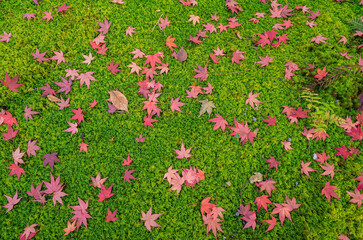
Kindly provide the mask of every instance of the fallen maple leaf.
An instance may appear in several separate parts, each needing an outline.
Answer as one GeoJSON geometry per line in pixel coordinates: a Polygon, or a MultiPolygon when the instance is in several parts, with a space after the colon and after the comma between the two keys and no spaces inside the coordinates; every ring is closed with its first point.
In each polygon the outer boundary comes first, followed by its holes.
{"type": "Polygon", "coordinates": [[[255,183],[259,188],[260,186],[260,191],[266,190],[267,191],[269,195],[271,195],[271,191],[274,190],[276,191],[276,189],[274,185],[276,182],[277,181],[273,181],[272,178],[269,179],[265,181],[261,181],[260,183],[255,183]]]}
{"type": "Polygon", "coordinates": [[[56,155],[59,153],[55,152],[51,154],[46,154],[42,157],[45,159],[43,165],[45,168],[46,164],[50,164],[48,165],[52,168],[52,172],[53,170],[54,163],[55,161],[58,162],[60,161],[56,155]]]}
{"type": "Polygon", "coordinates": [[[210,197],[208,197],[202,200],[201,205],[201,214],[203,215],[204,212],[208,214],[212,212],[211,211],[214,207],[218,206],[217,205],[210,203],[209,202],[212,196],[210,197]]]}
{"type": "Polygon", "coordinates": [[[284,145],[285,150],[288,152],[288,150],[294,150],[291,146],[291,142],[289,142],[285,140],[280,142],[284,145]]]}
{"type": "Polygon", "coordinates": [[[363,193],[362,195],[357,187],[355,187],[355,191],[354,193],[350,192],[347,191],[347,192],[352,199],[348,201],[351,203],[357,203],[357,204],[359,208],[362,204],[363,197],[363,193]]]}
{"type": "Polygon", "coordinates": [[[271,201],[267,198],[271,196],[270,195],[262,195],[258,197],[257,197],[254,202],[255,203],[257,204],[258,212],[261,206],[268,212],[267,205],[267,204],[271,204],[271,201]]]}
{"type": "Polygon", "coordinates": [[[265,125],[267,126],[275,126],[276,122],[276,120],[277,120],[275,116],[273,117],[267,116],[267,119],[263,119],[261,120],[269,124],[265,125]]]}
{"type": "Polygon", "coordinates": [[[113,64],[113,59],[110,64],[111,65],[107,65],[108,70],[110,70],[112,74],[116,75],[117,71],[118,72],[122,70],[118,69],[118,67],[121,62],[116,64],[113,64]]]}
{"type": "Polygon", "coordinates": [[[63,52],[62,51],[58,52],[54,51],[53,52],[55,55],[52,57],[48,59],[51,60],[57,60],[57,64],[55,65],[59,65],[61,62],[65,63],[65,59],[63,55],[63,52]]]}
{"type": "Polygon", "coordinates": [[[70,223],[68,220],[67,225],[67,227],[62,230],[66,233],[62,236],[65,236],[74,231],[76,228],[75,223],[76,225],[76,221],[73,221],[73,223],[70,223]]]}
{"type": "Polygon", "coordinates": [[[83,142],[81,142],[78,146],[80,147],[79,154],[82,150],[83,151],[87,152],[89,150],[87,148],[89,145],[83,142]]]}
{"type": "Polygon", "coordinates": [[[7,199],[8,203],[5,205],[1,207],[7,208],[7,211],[4,213],[7,213],[13,209],[14,205],[16,205],[21,199],[22,198],[18,198],[18,193],[16,189],[16,192],[14,196],[12,197],[10,197],[6,195],[4,195],[7,199]]]}
{"type": "Polygon", "coordinates": [[[191,150],[191,148],[190,148],[186,150],[183,144],[183,143],[182,141],[181,150],[172,149],[179,155],[174,158],[176,158],[180,159],[184,158],[188,159],[189,157],[194,156],[189,154],[191,150]]]}
{"type": "Polygon", "coordinates": [[[81,124],[79,123],[84,122],[84,115],[82,113],[82,109],[80,107],[77,109],[70,109],[73,111],[74,115],[70,120],[78,120],[78,124],[81,124]]]}
{"type": "Polygon", "coordinates": [[[271,214],[271,216],[272,220],[262,220],[265,221],[268,225],[269,223],[269,226],[267,230],[264,232],[267,232],[273,229],[277,223],[276,217],[275,219],[271,214]]]}
{"type": "Polygon", "coordinates": [[[194,69],[194,70],[197,74],[192,77],[195,78],[199,78],[200,80],[201,81],[206,80],[208,77],[208,73],[209,75],[207,68],[207,66],[204,67],[204,68],[198,65],[197,64],[197,69],[194,69]]]}
{"type": "Polygon", "coordinates": [[[2,80],[0,80],[0,81],[4,86],[8,87],[11,91],[18,92],[19,92],[17,88],[18,88],[26,83],[19,84],[17,83],[20,75],[17,76],[13,78],[10,78],[7,72],[5,73],[5,77],[4,81],[2,80]]]}
{"type": "Polygon", "coordinates": [[[228,125],[228,122],[224,119],[223,118],[223,117],[217,114],[216,113],[217,118],[211,119],[207,121],[210,121],[215,123],[215,124],[213,128],[213,130],[218,130],[216,129],[221,128],[224,133],[226,125],[228,125]]]}
{"type": "Polygon", "coordinates": [[[92,218],[88,213],[87,211],[88,205],[88,200],[86,203],[81,199],[78,196],[79,205],[77,206],[68,206],[74,210],[72,213],[74,214],[74,215],[71,220],[72,221],[74,222],[75,220],[77,227],[77,231],[81,225],[84,224],[84,225],[87,229],[87,219],[92,218]]]}
{"type": "Polygon", "coordinates": [[[64,187],[63,184],[60,184],[60,175],[58,176],[56,180],[54,178],[51,173],[51,179],[50,183],[46,182],[44,182],[47,188],[45,191],[42,192],[45,194],[53,194],[53,202],[55,207],[57,200],[62,206],[63,204],[61,197],[63,197],[69,195],[63,192],[62,191],[64,187]]]}
{"type": "Polygon", "coordinates": [[[320,70],[318,67],[317,71],[317,75],[313,76],[318,79],[316,80],[319,81],[327,75],[329,71],[326,71],[326,66],[322,69],[324,70],[320,70]]]}
{"type": "Polygon", "coordinates": [[[292,223],[292,221],[290,213],[293,209],[287,204],[284,203],[280,204],[274,203],[274,204],[276,207],[272,212],[271,214],[279,214],[279,218],[281,222],[281,226],[282,226],[286,216],[292,223]]]}
{"type": "Polygon", "coordinates": [[[248,98],[245,103],[245,105],[250,104],[250,105],[254,110],[258,110],[259,104],[263,102],[260,102],[257,98],[260,93],[252,94],[252,90],[249,94],[248,98]],[[256,105],[256,108],[253,106],[256,105]]]}
{"type": "Polygon", "coordinates": [[[322,190],[322,191],[321,195],[325,195],[329,202],[330,202],[332,196],[333,197],[337,199],[341,200],[338,196],[334,191],[338,189],[338,187],[331,185],[330,186],[330,181],[328,181],[325,185],[325,186],[322,190]]]}
{"type": "Polygon", "coordinates": [[[129,171],[128,169],[126,170],[125,171],[123,179],[127,181],[127,182],[131,184],[130,179],[138,180],[133,176],[132,177],[132,173],[136,170],[131,170],[129,171]]]}
{"type": "Polygon", "coordinates": [[[167,37],[166,42],[166,46],[170,48],[171,51],[174,51],[173,47],[179,48],[178,47],[174,42],[175,38],[171,38],[171,35],[167,37]]]}
{"type": "Polygon", "coordinates": [[[333,179],[334,175],[334,164],[330,164],[326,163],[326,166],[320,165],[320,167],[325,171],[320,175],[331,175],[331,179],[333,179]]]}
{"type": "Polygon", "coordinates": [[[98,202],[102,201],[108,198],[109,198],[115,194],[116,193],[111,193],[113,184],[107,189],[106,189],[104,185],[101,185],[101,191],[98,196],[99,197],[98,202]]]}
{"type": "Polygon", "coordinates": [[[106,221],[104,222],[110,222],[115,221],[120,218],[118,217],[116,217],[117,212],[117,208],[113,213],[108,209],[108,211],[106,217],[106,221]]]}
{"type": "Polygon", "coordinates": [[[171,102],[171,109],[174,114],[174,110],[175,111],[183,112],[180,109],[180,107],[185,105],[187,103],[179,102],[180,96],[174,100],[172,97],[171,102]]]}
{"type": "Polygon", "coordinates": [[[17,175],[19,181],[21,174],[24,174],[25,176],[25,172],[24,169],[20,167],[16,164],[10,163],[12,165],[8,167],[4,167],[10,169],[11,171],[8,176],[15,175],[17,175]]]}
{"type": "Polygon", "coordinates": [[[194,27],[196,23],[201,23],[199,21],[200,17],[198,16],[193,15],[189,15],[189,17],[190,17],[188,21],[190,22],[191,20],[193,24],[194,27]]]}
{"type": "Polygon", "coordinates": [[[261,60],[255,63],[261,64],[260,68],[266,66],[270,65],[268,64],[272,62],[273,62],[274,57],[270,58],[267,54],[266,57],[259,57],[261,60]]]}
{"type": "Polygon", "coordinates": [[[319,35],[317,36],[313,38],[312,38],[310,42],[314,42],[318,44],[322,43],[321,42],[326,44],[326,40],[330,40],[328,38],[324,37],[322,36],[324,35],[319,35]]]}
{"type": "Polygon", "coordinates": [[[342,145],[342,148],[336,147],[332,147],[335,148],[338,152],[333,156],[342,156],[343,158],[343,163],[348,156],[350,157],[353,157],[351,153],[348,151],[346,147],[342,145]]]}
{"type": "Polygon", "coordinates": [[[317,171],[313,169],[308,166],[312,163],[310,162],[304,163],[302,160],[301,165],[301,174],[303,174],[303,173],[307,175],[309,177],[310,177],[309,172],[315,171],[317,171]]]}
{"type": "Polygon", "coordinates": [[[209,114],[209,118],[212,112],[213,108],[216,108],[214,104],[213,105],[213,101],[208,101],[210,100],[206,99],[198,102],[202,103],[199,115],[198,117],[199,117],[206,112],[209,114]]]}
{"type": "Polygon", "coordinates": [[[275,158],[271,156],[270,159],[266,160],[267,163],[269,163],[269,169],[273,167],[275,167],[276,171],[278,170],[278,165],[282,164],[281,163],[275,159],[275,158]]]}
{"type": "Polygon", "coordinates": [[[146,214],[141,210],[142,216],[141,220],[144,221],[144,224],[148,231],[151,232],[151,227],[162,227],[154,221],[156,220],[156,219],[164,213],[158,214],[152,214],[152,205],[149,210],[148,210],[146,214]]]}

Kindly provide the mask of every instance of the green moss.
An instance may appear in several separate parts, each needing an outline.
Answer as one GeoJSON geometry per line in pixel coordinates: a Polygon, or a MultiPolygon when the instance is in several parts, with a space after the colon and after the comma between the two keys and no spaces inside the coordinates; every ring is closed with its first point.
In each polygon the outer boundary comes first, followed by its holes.
{"type": "MultiPolygon", "coordinates": [[[[226,210],[222,227],[224,233],[217,233],[220,239],[223,235],[228,239],[335,239],[344,232],[353,240],[363,235],[362,209],[348,202],[350,198],[345,191],[353,191],[363,162],[360,155],[347,159],[345,165],[339,166],[342,157],[332,157],[337,151],[331,147],[350,146],[358,147],[358,142],[350,142],[350,137],[344,134],[342,129],[334,125],[328,127],[329,137],[324,141],[307,141],[301,133],[305,127],[311,128],[310,118],[299,120],[298,125],[290,124],[287,118],[281,114],[282,105],[307,108],[306,103],[298,99],[298,90],[313,77],[304,67],[313,62],[321,69],[327,65],[327,71],[337,65],[356,64],[359,54],[355,48],[349,48],[338,43],[341,34],[346,36],[351,47],[359,42],[351,37],[352,31],[343,21],[361,15],[358,1],[339,3],[332,1],[294,1],[295,6],[306,5],[322,14],[316,20],[317,25],[312,31],[305,23],[307,19],[301,11],[294,11],[294,16],[290,18],[294,26],[285,31],[291,40],[278,48],[254,46],[252,40],[254,34],[261,34],[283,20],[266,17],[257,24],[247,21],[257,12],[266,12],[269,16],[269,6],[256,1],[241,4],[244,10],[237,17],[244,25],[220,34],[213,33],[198,46],[185,40],[198,32],[202,25],[193,26],[188,20],[190,14],[199,15],[201,24],[210,22],[210,14],[216,11],[221,23],[228,24],[227,19],[233,16],[224,5],[224,1],[212,1],[199,0],[196,7],[186,7],[174,0],[127,1],[123,6],[102,0],[66,2],[72,7],[65,13],[56,12],[56,6],[63,5],[62,1],[41,0],[39,7],[31,1],[4,1],[0,2],[0,30],[13,33],[9,43],[0,42],[0,80],[6,71],[12,78],[20,73],[20,83],[25,83],[16,94],[0,84],[0,108],[5,108],[17,118],[19,132],[17,137],[0,145],[0,195],[13,195],[17,189],[21,198],[29,199],[26,193],[34,185],[50,180],[50,166],[43,167],[43,155],[57,151],[61,162],[56,162],[52,174],[60,177],[65,186],[64,191],[70,195],[63,198],[64,205],[54,206],[50,198],[44,207],[35,202],[22,201],[8,214],[0,214],[1,239],[16,239],[27,224],[40,224],[36,239],[59,239],[64,234],[63,230],[73,215],[69,206],[78,205],[77,196],[89,201],[89,212],[93,219],[88,220],[88,229],[82,227],[75,234],[77,239],[107,238],[114,239],[206,239],[206,227],[203,223],[198,204],[206,197],[213,196],[212,201],[226,210]],[[269,200],[275,203],[282,203],[286,195],[290,197],[295,196],[301,207],[291,213],[293,222],[286,220],[282,227],[279,222],[273,231],[265,233],[267,226],[263,221],[272,217],[261,208],[256,218],[263,223],[254,230],[243,228],[242,220],[234,215],[241,202],[240,193],[241,187],[254,172],[260,172],[278,183],[269,200]],[[145,59],[132,59],[131,51],[138,47],[148,55],[162,50],[170,67],[168,75],[157,76],[156,80],[163,84],[162,94],[158,99],[163,112],[152,128],[143,126],[142,96],[137,94],[137,83],[144,76],[130,75],[127,66],[132,60],[141,66],[145,59]],[[67,68],[76,68],[82,72],[93,71],[97,82],[92,82],[89,89],[75,81],[70,97],[70,108],[58,111],[58,106],[45,98],[40,98],[42,91],[38,88],[48,83],[57,90],[56,83],[67,68]],[[253,145],[248,142],[243,146],[229,135],[231,131],[212,131],[213,125],[206,114],[198,118],[201,100],[207,98],[215,103],[213,113],[221,115],[232,125],[234,120],[247,122],[251,129],[260,129],[253,145]],[[205,171],[207,177],[193,188],[184,186],[178,197],[161,177],[170,165],[178,169],[194,166],[205,171]],[[24,157],[26,175],[17,180],[17,176],[7,176],[11,153],[19,144],[24,152],[29,139],[38,139],[39,150],[36,157],[24,157]],[[105,18],[113,22],[106,38],[108,50],[106,56],[95,54],[88,42],[97,36],[98,22],[105,18]],[[129,114],[108,114],[106,99],[110,97],[107,91],[118,88],[129,100],[129,114]],[[89,176],[95,176],[100,171],[107,179],[106,186],[113,184],[114,196],[105,202],[97,202],[98,189],[94,190],[89,176]],[[329,162],[334,164],[337,170],[332,181],[329,176],[321,176],[322,171],[312,157],[313,152],[321,153],[323,148],[330,157],[329,162]],[[155,213],[164,213],[157,221],[163,228],[154,228],[150,234],[140,221],[141,210],[146,211],[151,204],[155,213]],[[165,45],[165,38],[170,35],[176,38],[175,43],[188,51],[188,59],[182,65],[170,56],[171,52],[165,45]],[[56,66],[55,60],[38,64],[31,55],[37,47],[40,52],[48,51],[45,57],[52,57],[52,50],[65,52],[66,63],[56,66]],[[72,136],[64,131],[68,126],[67,122],[79,106],[84,110],[85,122],[80,124],[79,133],[72,136]],[[195,84],[205,87],[209,81],[214,87],[213,94],[194,99],[186,98],[185,90],[195,84]],[[208,67],[209,73],[223,73],[249,70],[245,73],[221,75],[211,74],[205,83],[192,78],[196,64],[208,67]],[[332,199],[331,205],[321,194],[321,186],[329,181],[340,188],[337,192],[342,201],[332,199]],[[122,178],[127,166],[122,166],[122,160],[129,153],[134,160],[130,167],[138,180],[127,183],[122,178]],[[291,81],[283,80],[286,60],[298,63],[301,69],[291,81]],[[245,105],[247,94],[261,92],[259,99],[262,103],[258,112],[245,105]],[[181,142],[192,148],[190,160],[176,160],[174,149],[180,148],[181,142]],[[188,104],[182,107],[183,113],[171,113],[169,99],[178,97],[188,104]],[[216,66],[210,61],[209,54],[218,46],[227,54],[216,66]],[[161,14],[167,15],[172,24],[163,31],[153,27],[161,14]],[[318,170],[311,174],[311,179],[300,173],[300,162],[312,161],[311,167],[318,170]],[[244,51],[246,59],[240,65],[231,63],[232,52],[236,50],[244,51]],[[23,111],[26,105],[41,113],[34,116],[34,121],[25,121],[23,111]],[[111,223],[104,223],[108,208],[114,211],[117,207],[119,220],[111,223]],[[255,62],[267,54],[275,59],[268,67],[260,68],[255,62]],[[105,67],[113,60],[120,63],[122,71],[115,76],[105,67]],[[280,157],[278,171],[269,168],[265,161],[271,156],[280,157]],[[309,42],[313,37],[321,34],[330,39],[327,44],[317,45],[309,42]],[[91,51],[96,58],[89,66],[82,64],[83,55],[91,51]],[[268,116],[277,116],[276,127],[267,127],[262,120],[268,116]],[[288,138],[292,139],[293,151],[285,152],[280,142],[288,138]],[[90,145],[87,152],[79,153],[78,144],[82,141],[90,145]],[[137,27],[133,38],[124,35],[128,26],[137,27]],[[42,17],[44,12],[51,10],[54,18],[47,23],[42,17]],[[22,18],[25,12],[36,13],[37,19],[27,20],[22,18]],[[136,143],[135,139],[141,132],[146,138],[145,143],[136,143]],[[344,59],[338,52],[346,52],[355,57],[350,60],[344,59]],[[95,108],[87,109],[94,98],[99,102],[95,108]],[[232,182],[230,188],[223,185],[228,181],[232,182]],[[242,39],[235,37],[238,31],[242,39]]],[[[357,101],[350,96],[357,95],[361,80],[346,76],[329,88],[318,92],[324,102],[333,102],[338,99],[336,114],[344,118],[347,114],[355,116],[354,110],[346,110],[357,101]]],[[[253,200],[260,194],[254,185],[247,184],[242,193],[244,201],[251,204],[253,210],[258,210],[253,200]]],[[[6,197],[0,197],[0,206],[6,205],[6,197]]],[[[1,125],[0,132],[6,132],[6,126],[1,125]]],[[[215,239],[210,232],[208,239],[215,239]]]]}

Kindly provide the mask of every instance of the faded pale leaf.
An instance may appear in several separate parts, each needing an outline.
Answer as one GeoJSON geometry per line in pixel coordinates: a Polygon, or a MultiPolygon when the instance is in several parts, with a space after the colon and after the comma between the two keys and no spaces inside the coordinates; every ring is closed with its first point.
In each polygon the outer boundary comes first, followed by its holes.
{"type": "Polygon", "coordinates": [[[187,58],[187,53],[183,47],[180,47],[182,48],[178,51],[176,59],[180,62],[182,62],[186,60],[187,58]]]}
{"type": "Polygon", "coordinates": [[[52,102],[56,102],[54,103],[58,102],[61,102],[61,98],[60,100],[58,97],[51,95],[47,95],[47,98],[52,102]]]}
{"type": "Polygon", "coordinates": [[[211,113],[212,113],[212,109],[215,108],[216,108],[214,104],[213,105],[213,101],[208,101],[210,100],[206,99],[198,102],[202,103],[201,110],[200,108],[200,113],[198,117],[199,117],[206,112],[209,114],[209,118],[211,113]]]}
{"type": "Polygon", "coordinates": [[[109,91],[110,97],[110,99],[113,105],[119,110],[128,112],[128,101],[126,97],[120,92],[117,90],[113,90],[115,91],[109,91]]]}

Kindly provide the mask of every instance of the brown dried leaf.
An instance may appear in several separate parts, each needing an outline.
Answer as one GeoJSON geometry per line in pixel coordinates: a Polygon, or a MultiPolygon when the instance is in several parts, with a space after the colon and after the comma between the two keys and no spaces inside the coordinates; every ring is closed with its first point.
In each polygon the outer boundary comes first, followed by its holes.
{"type": "Polygon", "coordinates": [[[58,102],[61,102],[61,98],[60,100],[58,97],[51,95],[47,95],[47,98],[52,102],[56,102],[54,103],[58,102]]]}
{"type": "Polygon", "coordinates": [[[254,175],[251,176],[249,180],[251,184],[252,183],[257,182],[261,182],[263,179],[263,175],[261,173],[257,172],[255,172],[254,175]]]}
{"type": "Polygon", "coordinates": [[[119,110],[128,112],[128,101],[126,97],[120,92],[117,89],[113,91],[108,91],[108,92],[110,95],[110,99],[113,105],[119,110]]]}
{"type": "Polygon", "coordinates": [[[177,52],[177,56],[176,59],[180,62],[182,62],[186,60],[187,58],[187,53],[183,47],[181,47],[181,49],[177,52]]]}

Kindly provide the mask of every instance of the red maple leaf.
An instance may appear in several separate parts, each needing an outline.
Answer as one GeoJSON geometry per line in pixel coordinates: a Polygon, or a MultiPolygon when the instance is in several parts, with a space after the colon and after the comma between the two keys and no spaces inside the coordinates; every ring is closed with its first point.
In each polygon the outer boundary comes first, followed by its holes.
{"type": "Polygon", "coordinates": [[[252,227],[254,232],[256,225],[256,213],[253,211],[245,215],[246,216],[241,217],[242,220],[246,221],[246,223],[243,229],[250,227],[252,227]]]}
{"type": "Polygon", "coordinates": [[[267,230],[264,232],[267,232],[273,229],[277,223],[276,217],[275,219],[271,214],[271,216],[272,220],[264,220],[268,225],[269,223],[269,226],[267,230]]]}
{"type": "Polygon", "coordinates": [[[202,81],[203,81],[207,79],[208,77],[208,73],[209,75],[207,68],[207,66],[204,67],[204,68],[198,65],[197,64],[197,69],[194,69],[194,70],[197,74],[192,77],[195,78],[199,78],[201,82],[202,81]]]}
{"type": "Polygon", "coordinates": [[[317,171],[313,169],[308,166],[312,163],[310,162],[304,163],[302,160],[301,165],[301,174],[303,174],[303,173],[307,175],[309,177],[310,177],[309,172],[315,171],[317,171]]]}
{"type": "Polygon", "coordinates": [[[276,122],[276,120],[277,120],[275,116],[273,117],[267,116],[267,119],[263,119],[261,120],[269,124],[265,125],[267,126],[275,126],[276,122]]]}
{"type": "Polygon", "coordinates": [[[183,144],[183,143],[182,141],[181,150],[172,149],[179,155],[174,158],[176,158],[180,159],[184,158],[188,159],[189,157],[194,156],[189,154],[191,150],[191,148],[190,148],[186,150],[183,144]]]}
{"type": "Polygon", "coordinates": [[[322,36],[324,35],[319,35],[311,39],[311,42],[316,42],[314,43],[320,44],[321,42],[326,44],[326,40],[330,40],[328,38],[324,37],[322,36]]]}
{"type": "Polygon", "coordinates": [[[217,62],[221,59],[219,58],[214,54],[211,54],[210,52],[210,57],[215,64],[219,64],[219,62],[217,62]]]}
{"type": "Polygon", "coordinates": [[[96,177],[97,178],[95,178],[91,176],[92,186],[95,187],[101,188],[101,187],[105,181],[106,181],[108,177],[101,179],[101,176],[99,171],[97,175],[96,177]]]}
{"type": "Polygon", "coordinates": [[[87,148],[89,145],[83,142],[82,142],[78,145],[80,148],[79,152],[83,151],[87,152],[89,150],[87,148]]]}
{"type": "Polygon", "coordinates": [[[263,103],[261,102],[256,98],[258,97],[260,93],[253,94],[252,92],[253,92],[252,90],[249,94],[247,101],[246,99],[245,105],[250,104],[250,105],[254,110],[258,110],[258,107],[260,103],[263,103]],[[256,106],[256,107],[254,106],[255,104],[256,106]]]}
{"type": "Polygon", "coordinates": [[[331,175],[332,180],[334,176],[334,164],[330,164],[326,163],[326,166],[320,165],[320,167],[325,171],[320,175],[331,175]]]}
{"type": "Polygon", "coordinates": [[[255,183],[259,188],[260,186],[260,191],[266,190],[267,191],[269,195],[271,195],[271,191],[274,190],[276,191],[276,189],[274,185],[276,182],[270,179],[273,179],[271,178],[265,181],[261,181],[260,183],[255,183]]]}
{"type": "Polygon", "coordinates": [[[149,210],[148,210],[146,214],[141,210],[142,216],[141,220],[144,221],[144,224],[148,231],[151,232],[151,227],[161,227],[160,225],[155,222],[155,221],[158,217],[162,215],[162,213],[160,214],[152,214],[152,205],[149,210]]]}
{"type": "Polygon", "coordinates": [[[342,145],[342,148],[336,147],[332,147],[335,148],[338,152],[333,156],[342,156],[343,158],[343,163],[345,160],[348,156],[351,157],[352,157],[352,154],[348,151],[346,147],[342,145]]]}
{"type": "Polygon", "coordinates": [[[175,43],[174,44],[175,38],[171,38],[171,35],[167,37],[166,42],[166,46],[170,48],[171,51],[174,51],[173,47],[179,48],[178,47],[175,43]]]}
{"type": "Polygon", "coordinates": [[[204,212],[208,214],[211,213],[212,208],[216,207],[217,205],[210,203],[209,202],[212,196],[210,197],[208,197],[202,200],[201,205],[201,214],[203,215],[204,212]]]}
{"type": "Polygon", "coordinates": [[[358,188],[356,187],[355,186],[355,191],[354,193],[350,192],[347,191],[347,192],[352,198],[352,199],[348,201],[351,203],[357,203],[357,204],[359,208],[362,204],[363,196],[363,194],[360,193],[358,188]]]}
{"type": "Polygon", "coordinates": [[[45,159],[43,164],[45,168],[46,164],[50,164],[48,165],[52,168],[52,172],[53,170],[54,163],[55,161],[59,162],[60,161],[56,155],[59,153],[55,152],[51,154],[46,154],[42,157],[45,159]]]}
{"type": "Polygon", "coordinates": [[[130,179],[138,180],[133,176],[132,177],[132,173],[136,170],[130,170],[130,171],[127,169],[124,174],[124,181],[125,179],[128,183],[132,184],[130,183],[130,179]]]}
{"type": "Polygon", "coordinates": [[[326,155],[325,151],[324,149],[322,154],[316,153],[315,154],[317,155],[317,159],[314,160],[317,161],[322,164],[328,160],[329,158],[330,157],[326,155]]]}
{"type": "Polygon", "coordinates": [[[216,113],[217,118],[214,118],[207,121],[210,121],[215,123],[215,124],[213,128],[213,130],[218,130],[216,129],[221,128],[224,133],[226,125],[228,126],[228,122],[224,119],[223,118],[223,117],[217,114],[216,113]]]}
{"type": "Polygon", "coordinates": [[[108,210],[106,217],[106,221],[104,222],[111,222],[116,220],[120,218],[118,217],[116,217],[117,212],[117,208],[113,213],[108,209],[108,210]]]}
{"type": "Polygon", "coordinates": [[[68,80],[62,77],[61,78],[62,82],[52,82],[54,83],[58,86],[62,88],[58,90],[57,93],[64,92],[65,95],[69,93],[72,89],[71,88],[72,84],[72,80],[70,77],[68,80]]]}
{"type": "Polygon", "coordinates": [[[271,156],[270,159],[266,160],[267,163],[269,163],[269,169],[273,167],[275,167],[276,171],[278,170],[278,165],[282,164],[281,163],[275,159],[275,158],[271,156]]]}
{"type": "Polygon", "coordinates": [[[110,70],[112,74],[116,75],[117,71],[118,72],[122,70],[118,69],[118,67],[121,62],[116,64],[113,64],[113,59],[110,64],[111,65],[107,65],[108,70],[110,70]]]}
{"type": "Polygon", "coordinates": [[[84,115],[82,114],[82,110],[80,107],[77,109],[71,109],[75,115],[69,120],[78,120],[78,125],[80,122],[84,122],[84,115]]]}
{"type": "Polygon", "coordinates": [[[162,64],[161,59],[160,61],[159,57],[164,57],[163,53],[159,52],[153,55],[147,55],[146,57],[147,59],[144,65],[145,65],[149,63],[150,63],[151,67],[151,69],[155,70],[155,64],[157,63],[162,64]]]}
{"type": "Polygon", "coordinates": [[[43,207],[46,202],[45,197],[43,191],[41,191],[41,190],[43,183],[42,181],[36,188],[33,187],[33,183],[31,186],[31,191],[26,193],[29,194],[27,195],[34,197],[35,201],[42,203],[43,207]]]}
{"type": "Polygon", "coordinates": [[[233,52],[232,55],[232,64],[235,63],[240,64],[240,60],[245,60],[245,57],[242,55],[246,52],[244,52],[237,50],[233,52]]]}
{"type": "Polygon", "coordinates": [[[352,127],[351,130],[345,133],[346,134],[352,137],[353,138],[349,141],[352,141],[359,140],[357,141],[361,142],[363,138],[363,134],[362,127],[358,126],[359,127],[352,127]]]}
{"type": "Polygon", "coordinates": [[[63,55],[63,52],[62,51],[58,52],[54,51],[53,52],[55,55],[52,57],[48,59],[51,60],[57,60],[57,64],[55,65],[59,65],[61,62],[65,63],[65,59],[63,55]]]}
{"type": "Polygon", "coordinates": [[[64,184],[60,184],[60,174],[55,180],[51,173],[51,179],[50,183],[46,182],[44,182],[47,188],[45,191],[42,192],[45,194],[53,194],[53,202],[55,207],[57,200],[60,204],[64,205],[63,204],[61,197],[63,197],[69,194],[62,192],[64,186],[62,185],[64,184]]]}
{"type": "Polygon", "coordinates": [[[325,195],[326,197],[329,201],[330,203],[331,197],[332,197],[336,198],[340,200],[341,200],[338,196],[334,191],[338,189],[338,187],[331,185],[330,186],[330,181],[328,181],[325,185],[325,186],[322,190],[322,191],[321,195],[325,195]]]}
{"type": "Polygon", "coordinates": [[[77,223],[77,230],[83,223],[87,229],[87,219],[92,218],[88,213],[87,211],[88,205],[88,200],[86,203],[81,199],[78,196],[79,205],[77,206],[68,206],[74,210],[72,213],[74,214],[74,215],[71,220],[72,221],[74,222],[75,220],[77,223]]]}
{"type": "Polygon", "coordinates": [[[18,134],[16,133],[20,130],[13,131],[12,127],[9,126],[8,128],[8,132],[6,133],[2,133],[2,134],[4,137],[4,139],[2,140],[7,141],[13,138],[18,134]]]}
{"type": "Polygon", "coordinates": [[[268,212],[267,205],[267,204],[271,204],[271,202],[268,198],[271,196],[269,195],[264,195],[257,197],[254,202],[255,203],[257,204],[258,210],[258,212],[261,206],[268,212]]]}
{"type": "Polygon", "coordinates": [[[187,103],[179,102],[180,96],[174,100],[172,97],[171,102],[171,109],[174,114],[174,110],[175,111],[183,112],[180,109],[180,107],[185,105],[187,103]]]}
{"type": "Polygon", "coordinates": [[[108,198],[109,198],[115,194],[116,193],[111,193],[113,184],[107,189],[106,189],[104,185],[101,185],[101,191],[98,196],[99,197],[98,202],[100,202],[108,198]]]}
{"type": "Polygon", "coordinates": [[[282,204],[274,203],[274,204],[276,207],[272,212],[271,214],[279,214],[279,218],[281,222],[281,226],[282,226],[286,216],[292,223],[292,221],[290,213],[293,209],[287,204],[283,203],[282,204]]]}
{"type": "Polygon", "coordinates": [[[25,175],[24,169],[20,167],[16,164],[10,163],[12,165],[9,167],[4,167],[12,170],[11,171],[9,174],[9,176],[13,175],[17,175],[19,181],[21,174],[24,174],[25,175]]]}
{"type": "Polygon", "coordinates": [[[21,199],[22,198],[18,198],[18,193],[16,189],[16,192],[14,196],[12,197],[10,197],[6,195],[4,195],[7,199],[8,203],[5,205],[1,207],[7,208],[7,211],[4,213],[7,213],[13,209],[14,205],[16,205],[21,199]]]}
{"type": "Polygon", "coordinates": [[[269,41],[269,37],[266,31],[263,35],[259,34],[257,35],[261,38],[256,44],[256,45],[261,44],[262,46],[263,48],[264,46],[264,45],[268,44],[269,46],[271,43],[270,39],[269,41]]]}
{"type": "Polygon", "coordinates": [[[353,179],[359,181],[359,184],[357,186],[358,190],[363,189],[363,172],[360,172],[361,174],[362,175],[356,178],[353,179]]]}
{"type": "Polygon", "coordinates": [[[157,121],[159,120],[152,119],[152,116],[149,116],[145,115],[144,118],[144,125],[145,127],[149,126],[154,127],[152,123],[157,121]]]}
{"type": "Polygon", "coordinates": [[[70,127],[63,131],[64,132],[71,132],[71,136],[76,133],[78,132],[77,124],[78,125],[77,123],[66,122],[68,123],[70,127]]]}
{"type": "Polygon", "coordinates": [[[130,165],[133,160],[132,158],[131,160],[129,153],[127,159],[124,159],[123,157],[123,164],[121,165],[130,165]]]}
{"type": "Polygon", "coordinates": [[[317,71],[317,75],[313,76],[318,79],[316,80],[319,81],[327,75],[329,71],[326,71],[326,66],[322,69],[324,70],[320,70],[318,67],[317,71]]]}
{"type": "Polygon", "coordinates": [[[274,57],[270,58],[267,54],[266,57],[258,57],[262,60],[256,62],[256,63],[261,64],[260,68],[266,66],[270,65],[269,64],[269,63],[273,62],[274,57]]]}
{"type": "Polygon", "coordinates": [[[13,78],[10,78],[8,74],[7,75],[7,71],[5,74],[5,78],[3,82],[3,80],[0,80],[0,81],[4,86],[8,87],[11,91],[18,92],[19,92],[17,88],[18,88],[26,83],[19,84],[17,83],[20,75],[17,76],[13,78]]]}

